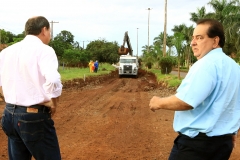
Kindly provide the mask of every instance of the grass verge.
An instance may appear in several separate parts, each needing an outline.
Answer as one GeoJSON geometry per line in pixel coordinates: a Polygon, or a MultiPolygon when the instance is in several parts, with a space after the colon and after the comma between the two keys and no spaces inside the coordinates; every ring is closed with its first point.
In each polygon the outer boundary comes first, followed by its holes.
{"type": "MultiPolygon", "coordinates": [[[[112,71],[116,70],[116,68],[110,64],[106,63],[101,63],[100,65],[99,63],[99,68],[97,73],[90,73],[89,68],[67,68],[59,67],[59,71],[61,75],[61,79],[63,82],[69,80],[71,80],[77,78],[82,78],[90,76],[94,76],[106,74],[110,73],[112,71]]],[[[149,69],[148,72],[151,72],[155,74],[159,83],[161,82],[166,83],[168,87],[178,87],[182,81],[182,79],[179,80],[177,76],[169,74],[165,75],[166,74],[161,74],[161,71],[158,69],[149,69]]]]}
{"type": "Polygon", "coordinates": [[[147,71],[154,73],[156,75],[157,79],[157,80],[159,83],[162,82],[166,83],[168,87],[177,87],[181,84],[182,80],[182,78],[180,79],[178,79],[178,76],[169,74],[161,74],[161,71],[158,69],[150,69],[147,71]]]}
{"type": "Polygon", "coordinates": [[[61,80],[64,81],[71,80],[77,78],[82,78],[90,76],[95,76],[105,74],[107,74],[116,69],[115,67],[109,64],[105,63],[100,63],[99,65],[98,72],[96,73],[90,73],[90,72],[89,68],[74,68],[70,67],[72,68],[67,68],[59,67],[59,72],[61,76],[61,80]]]}

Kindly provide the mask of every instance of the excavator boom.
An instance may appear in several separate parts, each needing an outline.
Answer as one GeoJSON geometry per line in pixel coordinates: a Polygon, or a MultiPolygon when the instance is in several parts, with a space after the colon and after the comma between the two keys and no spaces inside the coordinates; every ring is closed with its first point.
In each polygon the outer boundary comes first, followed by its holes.
{"type": "Polygon", "coordinates": [[[127,30],[124,35],[123,44],[119,49],[118,52],[119,55],[128,55],[126,54],[130,53],[128,54],[132,56],[133,54],[132,45],[131,47],[130,39],[128,35],[128,34],[127,30]],[[125,48],[125,43],[127,43],[128,48],[125,48]]]}

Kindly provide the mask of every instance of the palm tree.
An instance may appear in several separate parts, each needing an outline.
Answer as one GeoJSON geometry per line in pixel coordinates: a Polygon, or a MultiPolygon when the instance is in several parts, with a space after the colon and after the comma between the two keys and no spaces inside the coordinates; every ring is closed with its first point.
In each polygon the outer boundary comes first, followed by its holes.
{"type": "Polygon", "coordinates": [[[173,33],[182,33],[184,37],[184,41],[183,39],[185,45],[184,47],[183,54],[181,54],[185,57],[180,57],[180,59],[185,59],[187,63],[187,67],[189,68],[190,61],[192,54],[190,45],[191,41],[191,39],[193,32],[194,29],[192,25],[189,27],[188,27],[184,24],[182,24],[178,26],[173,26],[175,27],[171,30],[175,32],[173,33]]]}
{"type": "Polygon", "coordinates": [[[183,28],[183,32],[182,32],[184,36],[184,38],[186,41],[185,52],[183,52],[187,54],[185,55],[187,55],[185,59],[186,59],[187,64],[186,64],[188,68],[189,68],[189,67],[191,56],[193,56],[190,44],[191,44],[192,37],[194,28],[192,27],[194,26],[189,26],[191,27],[187,27],[183,28]]]}
{"type": "Polygon", "coordinates": [[[226,0],[211,0],[208,4],[213,8],[214,11],[215,12],[211,13],[211,18],[217,19],[218,20],[223,24],[225,31],[225,38],[226,36],[224,51],[229,55],[230,55],[234,52],[238,53],[239,51],[239,44],[240,46],[239,39],[240,19],[240,14],[239,12],[240,8],[239,4],[240,4],[239,0],[230,0],[229,2],[226,0]]]}
{"type": "Polygon", "coordinates": [[[177,32],[175,33],[174,34],[174,38],[173,36],[172,42],[174,45],[177,51],[178,57],[178,79],[180,79],[180,55],[182,52],[183,45],[184,39],[184,35],[182,33],[178,32],[177,32]]]}
{"type": "Polygon", "coordinates": [[[154,45],[164,46],[163,45],[163,43],[164,35],[162,31],[158,36],[154,38],[154,45]]]}
{"type": "Polygon", "coordinates": [[[146,45],[142,47],[144,49],[142,50],[143,54],[142,59],[145,64],[145,66],[147,66],[148,68],[152,68],[151,67],[154,63],[155,62],[157,61],[157,54],[154,49],[154,46],[152,45],[151,44],[148,48],[148,45],[146,45]],[[148,49],[149,47],[149,51],[148,53],[148,49]]]}
{"type": "Polygon", "coordinates": [[[207,14],[206,15],[206,11],[205,7],[201,7],[200,10],[198,7],[197,12],[197,13],[192,12],[194,13],[190,13],[191,17],[190,20],[194,22],[196,22],[200,19],[205,18],[207,14]]]}
{"type": "Polygon", "coordinates": [[[222,23],[223,23],[225,19],[227,14],[232,11],[231,10],[232,6],[236,6],[234,5],[238,2],[239,4],[239,0],[230,0],[228,4],[228,1],[226,0],[211,0],[208,4],[211,6],[214,11],[213,14],[212,12],[210,18],[213,18],[218,20],[222,23]]]}
{"type": "MultiPolygon", "coordinates": [[[[224,50],[226,54],[230,55],[234,52],[238,53],[240,50],[239,48],[240,44],[239,38],[240,20],[240,11],[239,13],[240,7],[240,1],[238,0],[212,0],[207,4],[210,5],[213,10],[213,12],[211,12],[207,13],[205,7],[199,9],[198,8],[196,13],[190,13],[191,17],[190,20],[194,22],[196,22],[200,19],[205,18],[212,18],[217,20],[221,22],[223,25],[225,32],[225,38],[226,36],[224,50]]],[[[175,30],[179,28],[174,28],[175,30]]],[[[240,57],[240,52],[239,55],[240,57]]]]}
{"type": "Polygon", "coordinates": [[[142,48],[143,55],[147,53],[148,49],[148,45],[142,46],[143,50],[142,48]]]}
{"type": "MultiPolygon", "coordinates": [[[[162,31],[159,35],[160,36],[155,37],[154,40],[154,46],[160,46],[160,48],[163,48],[164,34],[162,31]]],[[[171,40],[172,38],[172,36],[170,36],[167,34],[166,42],[166,46],[167,46],[169,50],[168,51],[169,54],[171,54],[171,49],[173,45],[171,40]]]]}
{"type": "Polygon", "coordinates": [[[172,42],[173,36],[167,36],[166,43],[166,44],[168,48],[169,49],[167,53],[169,57],[172,53],[172,47],[174,46],[172,42]]]}

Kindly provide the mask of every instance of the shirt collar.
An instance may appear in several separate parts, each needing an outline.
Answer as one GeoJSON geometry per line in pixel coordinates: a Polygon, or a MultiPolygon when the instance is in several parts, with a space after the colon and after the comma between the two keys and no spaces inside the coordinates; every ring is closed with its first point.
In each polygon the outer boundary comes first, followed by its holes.
{"type": "Polygon", "coordinates": [[[27,35],[24,39],[24,41],[38,42],[44,43],[36,36],[32,35],[31,35],[27,35]]]}

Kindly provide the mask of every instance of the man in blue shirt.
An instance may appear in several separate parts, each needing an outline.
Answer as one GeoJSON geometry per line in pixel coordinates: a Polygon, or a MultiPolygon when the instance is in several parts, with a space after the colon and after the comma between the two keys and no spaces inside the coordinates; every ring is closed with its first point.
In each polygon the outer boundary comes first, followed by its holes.
{"type": "Polygon", "coordinates": [[[162,98],[155,96],[150,100],[149,108],[153,111],[160,109],[174,110],[175,113],[173,126],[175,131],[179,133],[178,137],[176,138],[169,159],[170,160],[228,160],[235,145],[236,135],[240,126],[240,70],[239,65],[222,51],[225,41],[224,33],[222,24],[215,20],[211,19],[203,19],[198,21],[193,33],[191,45],[194,55],[198,60],[191,68],[179,87],[176,94],[169,97],[162,98]]]}
{"type": "Polygon", "coordinates": [[[96,60],[94,64],[94,72],[97,73],[98,69],[98,61],[96,60]]]}

